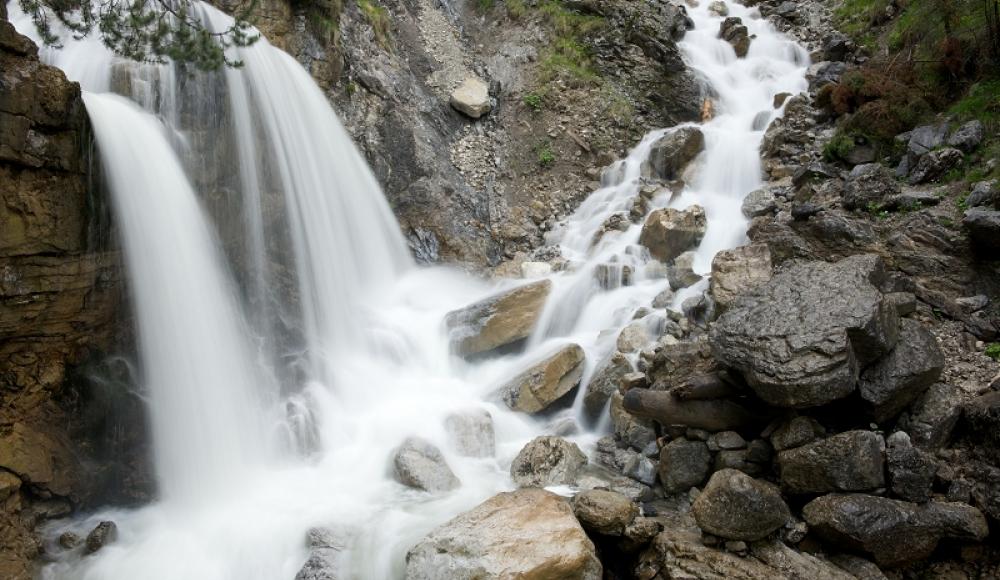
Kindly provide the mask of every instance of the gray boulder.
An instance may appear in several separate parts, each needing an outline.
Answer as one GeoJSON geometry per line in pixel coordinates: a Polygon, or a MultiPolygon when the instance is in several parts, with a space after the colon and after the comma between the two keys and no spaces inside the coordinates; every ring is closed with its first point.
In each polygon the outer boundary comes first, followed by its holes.
{"type": "Polygon", "coordinates": [[[491,108],[488,84],[477,77],[468,77],[450,94],[450,103],[452,107],[473,119],[477,119],[488,113],[491,108]]]}
{"type": "Polygon", "coordinates": [[[701,441],[691,441],[683,438],[679,438],[671,441],[661,449],[659,459],[659,477],[665,493],[676,493],[685,492],[691,488],[702,484],[710,472],[712,463],[712,455],[706,443],[701,441]]]}
{"type": "Polygon", "coordinates": [[[502,399],[511,409],[527,413],[538,413],[577,387],[583,376],[585,353],[579,345],[571,344],[559,350],[506,382],[498,391],[502,399]]]}
{"type": "Polygon", "coordinates": [[[654,210],[648,217],[640,233],[639,243],[647,248],[653,257],[665,263],[669,263],[686,251],[695,247],[701,242],[707,228],[707,220],[704,210],[701,206],[695,205],[683,210],[665,208],[654,210]]]}
{"type": "Polygon", "coordinates": [[[435,529],[406,554],[405,580],[474,580],[486,578],[501,578],[587,580],[601,580],[602,568],[593,544],[576,519],[568,502],[556,495],[540,489],[524,489],[513,492],[499,494],[435,529]]]}
{"type": "Polygon", "coordinates": [[[118,532],[117,525],[112,521],[101,521],[87,536],[85,542],[85,553],[92,554],[100,550],[104,547],[116,541],[118,537],[118,532]]]}
{"type": "Polygon", "coordinates": [[[679,290],[695,284],[701,280],[702,276],[694,272],[693,268],[695,256],[695,251],[687,251],[678,256],[667,268],[667,278],[672,290],[679,290]]]}
{"type": "Polygon", "coordinates": [[[978,119],[967,122],[958,128],[948,137],[947,142],[949,146],[957,148],[966,153],[970,153],[976,149],[983,140],[985,135],[985,128],[982,122],[978,119]]]}
{"type": "Polygon", "coordinates": [[[795,448],[779,452],[777,458],[781,484],[786,491],[793,494],[824,493],[834,491],[862,491],[873,490],[884,486],[884,442],[881,436],[869,431],[848,431],[831,437],[795,448]]]}
{"type": "Polygon", "coordinates": [[[445,320],[453,350],[464,356],[485,353],[501,347],[512,345],[527,338],[534,328],[551,289],[551,281],[541,280],[500,293],[448,314],[445,320]]]}
{"type": "Polygon", "coordinates": [[[612,491],[596,489],[581,492],[573,498],[573,507],[574,513],[584,529],[597,534],[612,536],[621,536],[625,530],[639,514],[639,509],[629,498],[622,494],[612,491]]]}
{"type": "Polygon", "coordinates": [[[434,492],[448,491],[459,487],[460,482],[448,465],[440,450],[428,441],[418,437],[408,437],[396,451],[393,458],[394,473],[396,480],[406,486],[425,491],[434,492]]]}
{"type": "Polygon", "coordinates": [[[770,249],[766,244],[752,244],[718,252],[712,262],[712,271],[710,283],[710,292],[718,310],[722,311],[728,308],[738,296],[763,284],[772,277],[773,271],[770,249]]]}
{"type": "Polygon", "coordinates": [[[728,539],[750,541],[760,540],[784,525],[792,516],[777,487],[770,483],[755,479],[737,470],[725,469],[714,473],[705,488],[692,505],[692,510],[699,527],[706,532],[728,539]]]}
{"type": "Polygon", "coordinates": [[[747,28],[739,17],[726,17],[720,25],[720,29],[719,36],[733,47],[737,57],[742,58],[747,55],[749,48],[751,39],[747,28]]]}
{"type": "Polygon", "coordinates": [[[777,200],[773,191],[767,188],[763,188],[752,191],[744,198],[741,206],[741,210],[744,216],[748,218],[752,218],[771,214],[775,212],[777,208],[777,200]]]}
{"type": "Polygon", "coordinates": [[[592,421],[596,421],[604,411],[610,398],[618,389],[623,377],[632,372],[632,366],[627,357],[619,352],[615,352],[600,366],[587,385],[583,403],[585,415],[592,421]]]}
{"type": "Polygon", "coordinates": [[[520,487],[543,487],[557,485],[571,485],[575,483],[583,466],[587,464],[587,458],[576,444],[555,436],[540,436],[528,443],[517,455],[511,465],[510,472],[513,481],[520,487]]]}
{"type": "Polygon", "coordinates": [[[812,501],[803,508],[803,516],[813,532],[833,545],[846,550],[863,552],[871,555],[879,566],[892,567],[908,564],[924,559],[931,555],[940,540],[946,538],[979,542],[989,534],[985,517],[979,510],[965,504],[932,502],[922,505],[870,495],[850,494],[823,496],[812,501]]]}
{"type": "Polygon", "coordinates": [[[445,428],[453,448],[458,454],[468,457],[491,457],[495,455],[495,436],[493,420],[489,412],[480,409],[450,414],[445,420],[445,428]]]}
{"type": "Polygon", "coordinates": [[[648,158],[642,165],[642,172],[644,176],[657,178],[669,181],[680,177],[680,172],[704,149],[704,136],[699,128],[688,126],[684,126],[670,131],[653,144],[648,158]]]}
{"type": "Polygon", "coordinates": [[[910,412],[905,427],[916,447],[929,451],[935,451],[943,446],[949,441],[962,413],[962,393],[959,387],[944,383],[938,383],[931,386],[916,402],[910,412]]]}
{"type": "Polygon", "coordinates": [[[308,531],[306,541],[309,552],[309,557],[297,574],[294,580],[343,580],[348,577],[345,568],[345,555],[346,541],[335,532],[327,528],[313,528],[308,531]]]}
{"type": "Polygon", "coordinates": [[[896,346],[890,354],[862,372],[858,388],[874,419],[880,423],[894,417],[907,407],[940,377],[944,364],[944,356],[934,336],[917,321],[910,319],[903,319],[900,324],[899,339],[896,346]]]}
{"type": "Polygon", "coordinates": [[[815,419],[805,416],[797,416],[779,425],[771,436],[771,443],[776,451],[781,451],[798,447],[812,442],[825,435],[825,429],[815,419]]]}
{"type": "Polygon", "coordinates": [[[908,176],[908,182],[912,185],[935,181],[944,176],[947,172],[961,164],[964,159],[963,153],[957,149],[949,147],[932,151],[922,156],[908,176]]]}
{"type": "Polygon", "coordinates": [[[977,249],[984,252],[994,253],[1000,250],[1000,211],[976,207],[966,211],[961,224],[967,229],[970,238],[977,249]]]}
{"type": "Polygon", "coordinates": [[[976,207],[986,207],[991,206],[995,208],[1000,198],[1000,188],[996,179],[983,181],[975,183],[966,199],[967,206],[971,208],[976,207]]]}
{"type": "Polygon", "coordinates": [[[842,200],[845,208],[850,209],[867,209],[871,205],[880,206],[887,198],[900,193],[901,189],[892,172],[879,163],[869,163],[854,167],[845,183],[842,200]]]}
{"type": "Polygon", "coordinates": [[[931,489],[937,470],[937,466],[931,455],[913,447],[909,435],[902,431],[896,431],[886,441],[887,449],[886,456],[889,479],[889,487],[893,494],[902,499],[918,503],[924,503],[930,500],[931,489]]]}
{"type": "Polygon", "coordinates": [[[815,262],[798,263],[787,268],[757,288],[739,297],[716,321],[710,332],[711,351],[719,362],[741,372],[758,396],[774,406],[801,408],[821,405],[846,396],[854,391],[860,369],[888,353],[896,344],[899,320],[892,303],[885,299],[878,288],[885,275],[882,260],[875,255],[857,255],[835,263],[815,262]]]}
{"type": "Polygon", "coordinates": [[[913,157],[914,159],[944,145],[948,132],[948,128],[947,123],[942,123],[935,125],[928,125],[917,127],[908,133],[907,146],[907,153],[913,157]]]}

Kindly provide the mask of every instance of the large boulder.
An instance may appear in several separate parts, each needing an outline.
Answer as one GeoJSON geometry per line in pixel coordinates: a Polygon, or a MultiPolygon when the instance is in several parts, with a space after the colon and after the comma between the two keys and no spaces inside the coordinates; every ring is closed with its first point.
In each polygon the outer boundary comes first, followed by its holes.
{"type": "Polygon", "coordinates": [[[1000,251],[1000,211],[979,207],[975,207],[966,211],[962,220],[962,224],[968,231],[971,240],[977,249],[985,253],[995,253],[1000,251]]]}
{"type": "Polygon", "coordinates": [[[710,472],[712,463],[712,455],[704,441],[692,441],[682,438],[678,438],[665,445],[660,452],[659,475],[664,491],[668,493],[674,493],[685,492],[691,488],[702,484],[710,472]]]}
{"type": "Polygon", "coordinates": [[[556,436],[541,436],[532,440],[518,453],[511,465],[510,473],[513,480],[519,487],[542,487],[558,485],[572,485],[577,481],[581,470],[587,463],[587,458],[576,444],[556,436]]]}
{"type": "Polygon", "coordinates": [[[112,521],[102,521],[94,528],[93,528],[86,538],[85,543],[85,553],[92,554],[98,551],[117,540],[118,534],[117,525],[112,521]]]}
{"type": "Polygon", "coordinates": [[[878,207],[887,199],[900,193],[901,189],[892,172],[879,163],[869,163],[854,167],[844,185],[842,202],[845,208],[866,210],[873,206],[878,207]]]}
{"type": "Polygon", "coordinates": [[[940,377],[944,364],[944,356],[934,336],[917,321],[903,318],[900,323],[899,340],[891,353],[861,373],[858,389],[862,398],[869,406],[870,411],[877,422],[883,422],[897,415],[915,400],[940,377]]]}
{"type": "Polygon", "coordinates": [[[699,527],[709,533],[732,540],[754,541],[762,539],[784,525],[791,517],[789,509],[776,486],[767,482],[755,479],[735,469],[724,469],[713,474],[705,488],[693,503],[692,510],[699,527]]]}
{"type": "Polygon", "coordinates": [[[966,153],[970,153],[976,149],[983,140],[985,136],[985,127],[981,120],[976,119],[968,122],[960,126],[948,137],[947,142],[949,146],[957,148],[966,153]]]}
{"type": "Polygon", "coordinates": [[[474,580],[486,578],[502,580],[601,580],[602,566],[596,555],[594,546],[576,519],[568,502],[556,495],[539,489],[524,489],[497,495],[434,530],[407,553],[405,579],[410,580],[474,580]]]}
{"type": "Polygon", "coordinates": [[[741,58],[746,56],[749,49],[751,39],[747,28],[739,17],[726,17],[720,25],[720,31],[719,36],[733,47],[737,57],[741,58]]]}
{"type": "Polygon", "coordinates": [[[597,489],[583,491],[574,497],[573,504],[574,514],[586,530],[602,535],[621,536],[625,530],[639,514],[639,509],[629,498],[622,494],[612,491],[597,489]]]}
{"type": "Polygon", "coordinates": [[[397,481],[409,487],[425,491],[434,492],[448,491],[459,487],[460,482],[448,465],[440,450],[428,441],[417,437],[409,437],[404,442],[395,452],[393,459],[394,474],[397,481]]]}
{"type": "Polygon", "coordinates": [[[453,108],[474,119],[478,119],[489,112],[491,108],[489,93],[489,87],[487,83],[476,77],[468,77],[450,94],[450,103],[453,108]]]}
{"type": "Polygon", "coordinates": [[[948,442],[962,413],[962,392],[959,387],[944,383],[937,383],[929,388],[915,403],[906,418],[906,429],[914,445],[924,450],[933,451],[939,449],[948,442]]]}
{"type": "Polygon", "coordinates": [[[823,496],[812,501],[803,508],[803,516],[813,532],[840,549],[869,553],[879,566],[890,567],[913,563],[931,555],[940,540],[946,538],[970,541],[981,541],[989,532],[986,519],[979,510],[965,504],[932,502],[922,505],[870,495],[851,494],[823,496]]]}
{"type": "Polygon", "coordinates": [[[815,262],[799,263],[787,268],[759,287],[741,296],[716,321],[710,333],[712,352],[718,361],[741,372],[755,392],[768,403],[782,407],[802,408],[821,405],[846,396],[854,391],[860,369],[888,353],[897,342],[899,320],[893,304],[877,289],[885,275],[882,260],[875,255],[857,255],[835,263],[815,262]]]}
{"type": "Polygon", "coordinates": [[[511,409],[527,413],[536,413],[543,410],[578,386],[583,375],[585,354],[580,345],[572,344],[562,348],[505,383],[499,390],[502,398],[511,409]]]}
{"type": "Polygon", "coordinates": [[[996,179],[977,182],[973,185],[971,190],[966,199],[966,203],[968,207],[981,207],[995,206],[1000,199],[1000,185],[996,179]]]}
{"type": "Polygon", "coordinates": [[[662,262],[669,263],[686,251],[695,247],[701,242],[707,228],[707,221],[704,209],[700,206],[695,205],[683,210],[665,208],[654,210],[647,219],[641,231],[639,243],[649,249],[651,255],[662,262]]]}
{"type": "Polygon", "coordinates": [[[455,351],[464,356],[479,354],[516,343],[525,339],[531,334],[541,313],[551,289],[551,281],[541,280],[500,293],[448,314],[446,320],[452,347],[455,351]]]}
{"type": "Polygon", "coordinates": [[[647,160],[643,162],[642,173],[647,176],[668,180],[676,179],[687,164],[691,162],[704,148],[704,135],[700,129],[690,126],[684,126],[667,133],[652,145],[647,160]]]}
{"type": "Polygon", "coordinates": [[[947,147],[932,151],[922,156],[908,176],[908,182],[912,185],[934,181],[944,176],[947,172],[961,164],[965,158],[961,150],[947,147]]]}
{"type": "Polygon", "coordinates": [[[753,244],[729,250],[724,250],[717,253],[712,262],[712,271],[710,285],[710,291],[719,312],[727,309],[739,295],[755,288],[769,280],[773,273],[770,251],[766,244],[753,244]]]}
{"type": "Polygon", "coordinates": [[[779,452],[778,464],[782,486],[791,494],[821,493],[836,491],[868,491],[884,486],[884,441],[880,435],[869,431],[848,431],[816,442],[779,452]]]}

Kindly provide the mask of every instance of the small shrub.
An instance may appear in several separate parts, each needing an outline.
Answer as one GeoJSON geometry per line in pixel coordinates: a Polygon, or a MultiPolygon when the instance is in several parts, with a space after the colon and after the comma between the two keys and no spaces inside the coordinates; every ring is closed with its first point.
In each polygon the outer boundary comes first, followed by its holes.
{"type": "Polygon", "coordinates": [[[545,167],[551,166],[555,162],[556,158],[550,142],[546,141],[538,144],[535,149],[537,156],[537,160],[540,166],[545,167]]]}
{"type": "Polygon", "coordinates": [[[523,97],[523,101],[533,112],[538,112],[542,109],[543,99],[542,95],[541,95],[536,92],[532,92],[527,94],[523,97]]]}
{"type": "Polygon", "coordinates": [[[375,0],[357,0],[358,6],[368,22],[372,26],[376,41],[382,48],[389,50],[390,46],[391,33],[390,26],[390,17],[387,8],[375,4],[375,0]]]}
{"type": "Polygon", "coordinates": [[[855,138],[838,131],[831,140],[824,145],[822,154],[824,159],[828,162],[833,162],[845,160],[847,156],[855,146],[855,138]]]}
{"type": "Polygon", "coordinates": [[[995,360],[1000,360],[1000,343],[993,342],[987,345],[984,351],[985,355],[995,360]]]}

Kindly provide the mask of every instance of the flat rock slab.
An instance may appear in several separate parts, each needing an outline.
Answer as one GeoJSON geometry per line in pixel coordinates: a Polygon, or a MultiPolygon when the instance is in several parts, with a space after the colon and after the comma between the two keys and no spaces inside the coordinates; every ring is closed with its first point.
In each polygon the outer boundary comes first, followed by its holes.
{"type": "Polygon", "coordinates": [[[585,353],[579,345],[571,344],[532,366],[505,383],[499,390],[502,399],[511,409],[527,413],[537,413],[542,411],[578,386],[583,376],[585,353]]]}
{"type": "Polygon", "coordinates": [[[406,580],[477,580],[486,578],[502,580],[601,580],[602,566],[596,555],[594,546],[578,522],[568,502],[556,495],[540,489],[523,489],[513,492],[499,494],[437,528],[407,553],[405,576],[406,580]]]}
{"type": "Polygon", "coordinates": [[[871,431],[849,431],[792,449],[779,452],[778,464],[782,486],[791,494],[821,493],[835,491],[868,491],[884,486],[884,453],[885,443],[881,436],[871,431]]]}
{"type": "Polygon", "coordinates": [[[530,335],[539,318],[552,286],[550,280],[541,280],[497,294],[466,307],[449,313],[445,320],[453,350],[463,356],[481,354],[522,341],[530,335]]]}
{"type": "Polygon", "coordinates": [[[781,407],[802,408],[822,405],[846,396],[854,391],[861,368],[882,357],[895,346],[898,335],[899,319],[893,304],[883,296],[878,287],[885,275],[882,260],[876,255],[857,255],[835,263],[817,262],[797,263],[785,269],[760,286],[740,296],[717,320],[710,333],[711,352],[719,362],[742,373],[757,395],[770,404],[781,407]]]}

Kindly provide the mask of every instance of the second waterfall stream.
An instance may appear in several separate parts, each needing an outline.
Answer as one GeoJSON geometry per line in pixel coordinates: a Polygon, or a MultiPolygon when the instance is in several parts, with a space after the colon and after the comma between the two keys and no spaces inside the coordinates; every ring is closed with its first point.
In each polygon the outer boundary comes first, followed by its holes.
{"type": "MultiPolygon", "coordinates": [[[[83,534],[103,519],[118,523],[119,540],[92,556],[58,556],[41,571],[45,580],[271,580],[295,577],[309,555],[304,539],[311,528],[327,527],[345,543],[340,566],[345,578],[403,578],[406,552],[433,528],[501,491],[514,489],[508,470],[518,451],[535,436],[558,431],[590,453],[608,425],[585,419],[582,393],[597,368],[614,352],[620,330],[637,319],[654,343],[668,315],[651,304],[670,286],[638,244],[642,220],[594,239],[611,216],[630,210],[643,185],[642,167],[656,141],[676,128],[652,131],[622,160],[605,170],[603,185],[549,235],[568,267],[546,275],[552,285],[541,319],[523,352],[469,362],[452,353],[444,321],[447,313],[527,281],[484,282],[447,267],[416,267],[379,185],[320,90],[299,63],[264,40],[234,51],[245,67],[194,77],[175,74],[175,66],[127,63],[110,55],[98,40],[86,39],[41,52],[82,86],[125,258],[138,341],[140,393],[148,403],[159,500],[139,509],[109,509],[49,527],[50,542],[67,530],[83,534]],[[567,344],[578,344],[585,354],[583,380],[573,406],[544,419],[513,411],[493,394],[503,381],[567,344]],[[404,487],[391,477],[392,453],[411,435],[436,444],[461,483],[453,491],[430,493],[404,487]],[[493,419],[495,454],[470,458],[458,452],[445,424],[451,415],[487,412],[493,419]]],[[[808,54],[747,7],[727,1],[731,15],[740,16],[754,38],[745,59],[718,35],[722,19],[703,4],[689,10],[694,26],[679,44],[713,100],[715,115],[701,125],[705,148],[685,172],[682,191],[656,191],[645,209],[704,207],[708,228],[693,257],[694,272],[708,274],[714,254],[745,242],[742,197],[762,185],[759,146],[768,122],[782,113],[772,107],[775,94],[805,91],[808,54]]],[[[205,25],[223,31],[230,18],[208,5],[197,5],[205,25]]],[[[673,309],[707,289],[705,281],[676,292],[668,306],[673,309]]],[[[22,33],[38,38],[28,19],[10,4],[11,19],[22,33]]]]}

